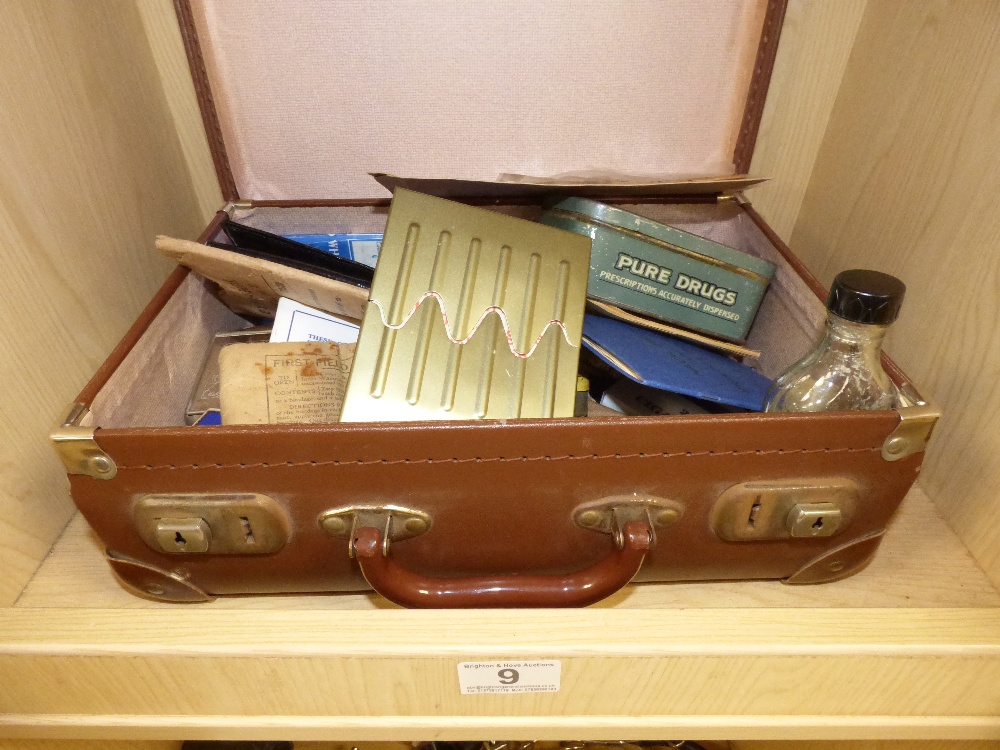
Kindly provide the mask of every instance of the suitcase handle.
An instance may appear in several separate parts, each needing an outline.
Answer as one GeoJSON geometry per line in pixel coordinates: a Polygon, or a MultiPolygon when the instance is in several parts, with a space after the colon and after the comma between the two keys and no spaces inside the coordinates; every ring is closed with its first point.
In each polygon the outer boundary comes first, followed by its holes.
{"type": "Polygon", "coordinates": [[[405,569],[383,554],[383,532],[377,528],[363,527],[355,531],[353,545],[363,575],[376,592],[393,602],[407,607],[426,608],[570,607],[585,606],[601,600],[628,584],[640,568],[651,544],[652,532],[647,522],[630,520],[622,526],[622,548],[589,568],[566,575],[544,576],[519,575],[454,578],[430,578],[405,569]]]}

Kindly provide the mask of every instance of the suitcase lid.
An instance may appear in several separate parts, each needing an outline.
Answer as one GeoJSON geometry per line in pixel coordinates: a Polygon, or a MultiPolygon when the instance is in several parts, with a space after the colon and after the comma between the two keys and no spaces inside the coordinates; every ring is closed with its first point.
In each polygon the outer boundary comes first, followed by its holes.
{"type": "Polygon", "coordinates": [[[411,177],[491,182],[504,174],[550,177],[567,174],[644,185],[644,193],[676,192],[676,178],[731,176],[748,170],[787,0],[671,0],[644,0],[623,4],[586,0],[441,2],[413,0],[374,5],[344,1],[175,0],[182,32],[223,196],[228,200],[276,200],[345,199],[364,203],[381,202],[388,194],[368,173],[379,172],[411,177]]]}

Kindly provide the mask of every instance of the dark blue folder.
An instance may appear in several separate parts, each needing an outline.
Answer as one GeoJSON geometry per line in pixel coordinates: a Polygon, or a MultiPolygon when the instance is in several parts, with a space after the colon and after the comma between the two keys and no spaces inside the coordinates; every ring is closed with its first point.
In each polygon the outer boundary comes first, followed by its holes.
{"type": "Polygon", "coordinates": [[[703,400],[755,411],[762,410],[771,381],[751,368],[722,355],[682,340],[620,321],[586,314],[583,332],[583,345],[611,367],[637,383],[703,400]]]}

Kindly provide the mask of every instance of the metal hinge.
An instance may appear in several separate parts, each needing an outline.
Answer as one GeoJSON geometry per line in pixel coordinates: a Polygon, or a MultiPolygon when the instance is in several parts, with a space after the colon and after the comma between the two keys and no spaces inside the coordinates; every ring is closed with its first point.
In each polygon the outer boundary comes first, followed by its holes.
{"type": "Polygon", "coordinates": [[[226,203],[222,210],[232,219],[235,210],[247,210],[252,208],[252,201],[246,200],[239,201],[231,201],[226,203]]]}
{"type": "Polygon", "coordinates": [[[941,416],[941,410],[935,405],[925,401],[903,406],[897,409],[900,419],[899,423],[892,433],[885,440],[882,447],[882,457],[888,461],[895,461],[925,450],[934,426],[941,416]]]}
{"type": "Polygon", "coordinates": [[[627,522],[636,520],[646,522],[651,532],[651,547],[656,545],[656,531],[664,529],[676,523],[683,515],[683,508],[679,503],[652,496],[628,495],[605,498],[576,507],[572,515],[575,523],[582,528],[612,535],[619,550],[624,547],[623,527],[627,522]]]}
{"type": "Polygon", "coordinates": [[[383,556],[387,556],[390,543],[414,537],[424,533],[430,529],[432,522],[430,515],[422,511],[391,505],[380,506],[356,506],[334,509],[324,512],[319,519],[319,525],[324,531],[332,536],[348,539],[348,556],[354,558],[355,554],[353,541],[355,530],[365,526],[380,529],[383,533],[383,556]]]}
{"type": "Polygon", "coordinates": [[[75,402],[70,408],[66,416],[50,433],[50,438],[57,453],[62,460],[68,474],[88,475],[95,478],[108,480],[114,478],[117,472],[117,467],[113,459],[99,447],[95,439],[96,428],[92,426],[83,426],[83,422],[90,413],[88,406],[75,402]]]}

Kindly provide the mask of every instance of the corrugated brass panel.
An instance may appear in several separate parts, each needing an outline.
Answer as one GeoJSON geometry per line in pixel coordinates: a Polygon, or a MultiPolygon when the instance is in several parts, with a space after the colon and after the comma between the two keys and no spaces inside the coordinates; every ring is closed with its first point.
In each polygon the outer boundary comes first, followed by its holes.
{"type": "Polygon", "coordinates": [[[342,421],[400,421],[409,420],[572,416],[591,243],[588,237],[398,188],[393,200],[347,392],[342,421]]]}

